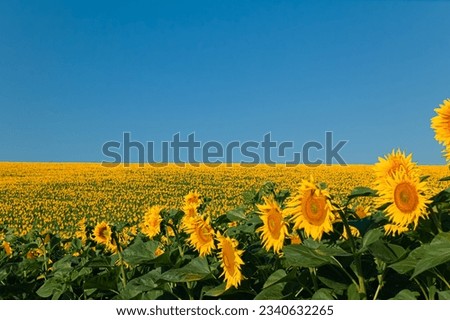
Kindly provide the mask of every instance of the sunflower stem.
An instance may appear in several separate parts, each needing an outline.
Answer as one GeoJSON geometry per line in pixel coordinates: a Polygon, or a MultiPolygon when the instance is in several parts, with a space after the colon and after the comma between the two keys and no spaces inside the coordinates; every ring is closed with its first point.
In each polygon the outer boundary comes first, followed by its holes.
{"type": "Polygon", "coordinates": [[[341,208],[338,212],[341,218],[348,236],[349,241],[350,239],[351,248],[355,262],[358,280],[358,292],[363,295],[363,298],[366,298],[367,294],[366,293],[365,280],[363,275],[361,257],[359,253],[357,251],[356,242],[351,232],[350,226],[347,219],[345,212],[341,208]]]}
{"type": "Polygon", "coordinates": [[[442,280],[449,290],[450,288],[450,284],[440,273],[436,268],[433,268],[434,273],[436,274],[438,278],[442,280]]]}
{"type": "Polygon", "coordinates": [[[428,300],[430,300],[425,290],[419,281],[415,278],[414,279],[416,283],[419,287],[422,292],[422,295],[423,293],[425,299],[428,300]]]}
{"type": "Polygon", "coordinates": [[[317,281],[316,268],[309,268],[309,269],[313,283],[314,287],[314,291],[317,292],[319,289],[318,283],[317,281]]]}
{"type": "Polygon", "coordinates": [[[112,232],[112,237],[116,244],[118,257],[119,259],[120,266],[121,280],[123,287],[125,288],[127,284],[126,274],[124,268],[124,261],[122,253],[122,249],[120,245],[119,240],[117,236],[116,232],[112,232]]]}
{"type": "Polygon", "coordinates": [[[432,220],[437,229],[438,233],[442,233],[443,231],[441,227],[441,224],[436,214],[437,213],[432,212],[431,215],[432,220]]]}

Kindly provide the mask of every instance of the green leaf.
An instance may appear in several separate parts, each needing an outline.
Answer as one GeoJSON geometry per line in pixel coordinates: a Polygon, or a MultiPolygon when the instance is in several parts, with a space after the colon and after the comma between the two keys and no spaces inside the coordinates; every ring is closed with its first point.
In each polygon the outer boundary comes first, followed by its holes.
{"type": "Polygon", "coordinates": [[[93,277],[86,280],[84,284],[84,289],[91,289],[108,290],[112,290],[117,291],[117,285],[119,276],[118,275],[119,269],[114,269],[114,270],[97,275],[93,276],[93,277]]]}
{"type": "Polygon", "coordinates": [[[421,176],[420,177],[420,182],[425,182],[423,181],[429,180],[427,179],[431,176],[429,175],[423,175],[421,176]]]}
{"type": "Polygon", "coordinates": [[[160,274],[154,270],[140,277],[134,279],[129,282],[120,294],[120,298],[125,300],[132,299],[141,294],[152,290],[156,288],[157,284],[154,282],[159,278],[160,274]]]}
{"type": "Polygon", "coordinates": [[[54,278],[51,278],[45,282],[36,292],[40,297],[44,298],[48,298],[52,296],[57,295],[59,296],[61,292],[62,292],[64,287],[63,285],[58,279],[54,278]]]}
{"type": "Polygon", "coordinates": [[[243,208],[236,208],[226,213],[227,218],[231,221],[240,221],[246,219],[246,217],[245,212],[243,208]]]}
{"type": "Polygon", "coordinates": [[[319,276],[318,277],[319,281],[320,281],[329,288],[332,289],[333,289],[333,291],[340,295],[342,295],[347,288],[348,286],[348,284],[343,283],[332,280],[325,277],[319,276]]]}
{"type": "Polygon", "coordinates": [[[368,249],[369,246],[376,242],[383,237],[383,233],[384,234],[382,230],[377,228],[378,229],[373,229],[368,231],[363,237],[362,242],[362,247],[360,251],[364,251],[368,249]]]}
{"type": "Polygon", "coordinates": [[[277,283],[262,290],[254,299],[257,300],[279,300],[284,298],[283,290],[286,285],[286,283],[277,283]]]}
{"type": "Polygon", "coordinates": [[[264,284],[263,289],[264,289],[286,278],[287,275],[285,270],[281,269],[277,270],[270,275],[264,284]]]}
{"type": "Polygon", "coordinates": [[[450,290],[446,290],[448,291],[442,291],[438,292],[439,301],[440,300],[450,300],[450,290]]]}
{"type": "Polygon", "coordinates": [[[226,288],[226,284],[225,283],[221,283],[220,285],[210,289],[204,293],[205,296],[218,297],[220,296],[228,290],[224,289],[226,288]]]}
{"type": "Polygon", "coordinates": [[[438,180],[439,181],[450,181],[450,176],[445,176],[447,177],[444,177],[438,180]]]}
{"type": "Polygon", "coordinates": [[[311,299],[314,300],[335,300],[336,298],[333,293],[333,290],[325,288],[322,288],[320,289],[314,293],[311,299]]]}
{"type": "Polygon", "coordinates": [[[376,191],[372,189],[367,187],[363,187],[359,186],[359,187],[354,188],[351,193],[348,197],[349,200],[358,197],[373,197],[377,195],[376,191]]]}
{"type": "Polygon", "coordinates": [[[134,243],[125,249],[122,254],[125,261],[133,266],[145,263],[150,262],[156,258],[155,254],[155,250],[156,250],[158,246],[158,242],[154,241],[143,242],[141,239],[137,239],[134,243]]]}
{"type": "Polygon", "coordinates": [[[418,298],[420,295],[419,293],[414,291],[410,291],[409,289],[405,289],[401,291],[396,295],[396,296],[389,300],[417,300],[417,296],[418,298]]]}
{"type": "Polygon", "coordinates": [[[314,250],[303,245],[288,245],[283,250],[287,265],[293,267],[299,267],[314,268],[322,266],[328,264],[335,264],[335,262],[330,255],[320,255],[314,252],[314,250]]]}
{"type": "Polygon", "coordinates": [[[361,300],[361,297],[358,291],[358,290],[357,286],[353,283],[348,286],[347,293],[348,300],[361,300]]]}
{"type": "Polygon", "coordinates": [[[198,281],[203,279],[209,276],[210,272],[206,258],[203,257],[199,257],[194,259],[185,266],[181,268],[177,269],[172,269],[162,274],[161,279],[166,281],[173,282],[183,282],[198,281]]]}
{"type": "Polygon", "coordinates": [[[406,251],[403,247],[396,245],[387,243],[382,240],[378,240],[370,245],[369,248],[370,251],[374,256],[387,263],[392,263],[396,262],[405,255],[406,251]]]}
{"type": "Polygon", "coordinates": [[[425,247],[423,257],[417,263],[414,270],[412,277],[413,278],[422,273],[437,266],[445,263],[450,262],[450,233],[440,233],[434,238],[430,244],[425,244],[424,247],[425,247]]]}

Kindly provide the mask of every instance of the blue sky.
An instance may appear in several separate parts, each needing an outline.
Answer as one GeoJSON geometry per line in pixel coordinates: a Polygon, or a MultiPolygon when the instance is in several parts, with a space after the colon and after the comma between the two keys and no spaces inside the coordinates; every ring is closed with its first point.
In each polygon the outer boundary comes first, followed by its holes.
{"type": "Polygon", "coordinates": [[[193,132],[202,143],[212,139],[221,142],[254,140],[259,142],[268,131],[276,141],[292,141],[298,149],[307,141],[324,141],[325,131],[333,131],[335,140],[349,140],[340,155],[349,163],[375,163],[380,156],[398,147],[414,154],[414,160],[420,163],[444,163],[439,146],[430,127],[430,120],[439,104],[450,95],[450,35],[450,1],[386,1],[43,1],[1,1],[0,9],[0,161],[103,161],[102,146],[108,140],[122,140],[122,132],[131,132],[132,139],[144,142],[170,140],[177,131],[184,137],[193,132]]]}

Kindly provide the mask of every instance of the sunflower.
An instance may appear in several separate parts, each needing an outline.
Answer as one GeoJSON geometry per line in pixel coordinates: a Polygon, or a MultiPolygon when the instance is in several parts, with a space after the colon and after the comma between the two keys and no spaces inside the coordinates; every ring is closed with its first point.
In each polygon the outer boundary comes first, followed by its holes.
{"type": "Polygon", "coordinates": [[[354,208],[354,211],[356,215],[359,219],[362,219],[370,215],[370,210],[369,208],[362,205],[359,205],[354,208]]]}
{"type": "Polygon", "coordinates": [[[191,223],[186,230],[189,235],[189,241],[191,245],[198,251],[200,256],[205,256],[211,253],[212,249],[215,249],[214,238],[214,231],[210,224],[210,219],[206,217],[206,221],[203,217],[199,216],[192,219],[191,223]]]}
{"type": "Polygon", "coordinates": [[[384,224],[385,235],[390,235],[395,236],[395,234],[399,235],[409,230],[408,227],[392,224],[386,224],[385,226],[384,224]]]}
{"type": "Polygon", "coordinates": [[[81,240],[83,245],[85,244],[87,240],[86,229],[86,218],[84,217],[77,223],[78,229],[75,233],[75,237],[80,239],[81,240]]]}
{"type": "Polygon", "coordinates": [[[197,207],[202,203],[201,196],[197,191],[192,191],[184,197],[185,203],[187,205],[194,205],[197,207]]]}
{"type": "Polygon", "coordinates": [[[446,146],[450,145],[450,99],[448,99],[443,101],[439,108],[433,110],[438,114],[431,119],[431,127],[435,132],[435,139],[440,143],[446,146]]]}
{"type": "Polygon", "coordinates": [[[391,154],[386,155],[384,158],[380,157],[378,159],[378,163],[376,163],[374,167],[376,178],[376,185],[385,184],[387,177],[392,177],[398,171],[402,169],[409,175],[416,175],[417,171],[416,164],[412,162],[412,153],[406,156],[404,152],[397,150],[398,151],[393,150],[391,154]]]}
{"type": "MultiPolygon", "coordinates": [[[[353,226],[349,226],[350,228],[351,233],[354,238],[358,238],[361,237],[360,230],[353,226]]],[[[346,230],[345,226],[342,234],[342,238],[347,240],[348,239],[349,239],[347,232],[347,228],[346,230]]]]}
{"type": "Polygon", "coordinates": [[[244,252],[243,250],[237,250],[238,244],[239,244],[237,240],[226,237],[218,233],[217,238],[219,242],[218,247],[220,250],[218,254],[219,258],[221,261],[221,266],[223,270],[222,276],[223,274],[226,282],[226,290],[233,286],[233,287],[237,288],[243,278],[241,271],[241,267],[244,263],[241,257],[244,252]]]}
{"type": "Polygon", "coordinates": [[[7,256],[11,256],[13,251],[12,250],[12,249],[9,242],[5,241],[3,241],[2,246],[7,256]]]}
{"type": "Polygon", "coordinates": [[[301,238],[300,237],[297,233],[294,233],[289,236],[290,242],[292,244],[301,244],[302,242],[301,238]]]}
{"type": "Polygon", "coordinates": [[[405,227],[412,223],[414,224],[414,229],[417,227],[419,219],[428,215],[427,208],[427,204],[431,202],[425,198],[424,194],[427,189],[425,182],[420,182],[419,177],[410,177],[404,170],[400,170],[391,177],[387,178],[386,184],[380,187],[378,191],[380,196],[377,201],[380,206],[389,203],[389,206],[384,210],[391,223],[401,227],[405,227]]]}
{"type": "Polygon", "coordinates": [[[94,230],[93,235],[93,240],[97,242],[98,244],[102,244],[106,245],[111,241],[111,237],[112,233],[110,226],[105,222],[104,221],[98,224],[97,224],[94,230]]]}
{"type": "Polygon", "coordinates": [[[314,182],[314,180],[311,176],[310,180],[303,180],[300,186],[298,194],[289,199],[285,213],[287,215],[292,215],[292,220],[295,224],[294,229],[303,229],[307,237],[311,236],[314,240],[320,240],[324,233],[328,233],[334,230],[332,224],[335,218],[333,212],[334,208],[331,203],[329,193],[325,190],[320,189],[314,182]]]}
{"type": "Polygon", "coordinates": [[[162,207],[158,206],[151,206],[147,211],[144,216],[143,222],[141,224],[141,230],[144,234],[150,238],[154,237],[160,233],[160,226],[162,219],[160,214],[162,209],[162,207]]]}
{"type": "Polygon", "coordinates": [[[196,204],[185,204],[182,209],[182,210],[184,213],[184,215],[181,221],[181,227],[184,229],[190,228],[189,227],[192,219],[198,217],[199,215],[198,210],[197,212],[198,205],[196,204]]]}
{"type": "Polygon", "coordinates": [[[281,209],[277,202],[272,198],[264,197],[264,205],[257,205],[260,213],[261,220],[263,221],[263,225],[255,231],[258,232],[262,232],[261,235],[262,243],[265,249],[269,251],[272,247],[275,253],[279,253],[283,246],[285,236],[288,232],[287,228],[287,224],[284,219],[285,219],[286,215],[281,209]]]}

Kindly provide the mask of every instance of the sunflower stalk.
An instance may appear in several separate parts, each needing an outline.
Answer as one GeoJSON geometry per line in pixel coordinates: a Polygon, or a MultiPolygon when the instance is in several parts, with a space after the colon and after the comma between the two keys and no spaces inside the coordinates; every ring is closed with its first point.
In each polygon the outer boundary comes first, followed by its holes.
{"type": "Polygon", "coordinates": [[[341,208],[338,212],[341,218],[348,236],[349,241],[350,239],[351,248],[353,255],[356,267],[356,271],[358,279],[358,291],[365,299],[367,295],[366,292],[365,280],[363,274],[362,267],[361,256],[357,251],[356,242],[353,235],[345,213],[341,208]]]}
{"type": "Polygon", "coordinates": [[[118,237],[116,232],[114,231],[111,236],[116,244],[118,257],[120,266],[119,265],[121,276],[121,281],[124,288],[125,288],[127,284],[127,280],[125,271],[124,266],[124,261],[122,253],[122,249],[120,245],[118,237]]]}

